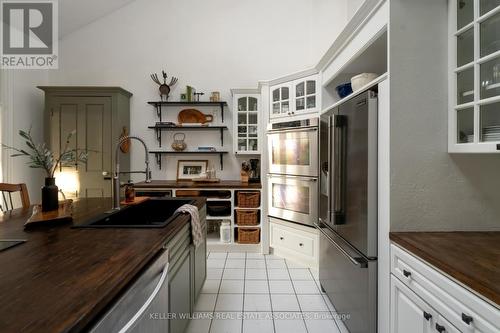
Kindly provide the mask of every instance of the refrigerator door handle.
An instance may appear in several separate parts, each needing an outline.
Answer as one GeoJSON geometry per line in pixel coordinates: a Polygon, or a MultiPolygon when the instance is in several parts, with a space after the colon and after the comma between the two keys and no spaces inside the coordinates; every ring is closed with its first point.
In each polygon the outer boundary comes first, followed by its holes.
{"type": "Polygon", "coordinates": [[[332,202],[331,198],[332,194],[332,184],[331,180],[333,176],[333,169],[334,167],[332,163],[332,152],[333,146],[332,137],[333,137],[332,133],[332,129],[334,125],[334,116],[328,117],[328,150],[325,173],[326,177],[326,183],[328,199],[327,202],[327,212],[326,219],[327,219],[326,223],[334,223],[332,217],[332,202]]]}
{"type": "Polygon", "coordinates": [[[332,224],[336,225],[345,224],[345,187],[346,171],[345,158],[347,146],[347,140],[346,136],[347,132],[346,128],[347,126],[347,120],[345,116],[341,115],[334,115],[334,143],[333,162],[334,166],[333,181],[334,182],[333,189],[333,209],[332,224]]]}
{"type": "Polygon", "coordinates": [[[360,257],[353,257],[339,245],[326,233],[323,230],[317,223],[315,223],[315,227],[328,239],[330,243],[334,246],[354,265],[360,268],[366,268],[369,266],[368,265],[367,261],[360,257]]]}

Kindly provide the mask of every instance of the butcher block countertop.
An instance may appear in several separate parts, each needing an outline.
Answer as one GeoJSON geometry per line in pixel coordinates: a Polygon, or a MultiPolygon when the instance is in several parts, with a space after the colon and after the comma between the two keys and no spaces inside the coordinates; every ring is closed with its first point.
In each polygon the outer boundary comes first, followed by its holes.
{"type": "Polygon", "coordinates": [[[222,188],[253,189],[261,189],[261,183],[244,183],[238,180],[222,180],[216,183],[210,183],[186,181],[166,180],[153,180],[149,183],[141,182],[134,184],[134,187],[143,189],[144,188],[222,188]]]}
{"type": "MultiPolygon", "coordinates": [[[[30,217],[32,208],[28,209],[16,209],[0,216],[0,239],[26,239],[25,243],[0,252],[0,332],[78,332],[85,331],[89,324],[98,319],[108,306],[148,264],[162,249],[163,244],[175,235],[191,219],[182,213],[164,228],[105,228],[73,229],[70,224],[48,227],[41,227],[27,231],[23,229],[24,222],[30,217]]],[[[111,199],[82,199],[74,203],[73,223],[78,224],[111,208],[111,199]]],[[[200,198],[195,201],[199,208],[203,207],[205,200],[200,198]]]]}
{"type": "Polygon", "coordinates": [[[391,232],[390,240],[445,273],[473,292],[500,308],[500,232],[391,232]]]}

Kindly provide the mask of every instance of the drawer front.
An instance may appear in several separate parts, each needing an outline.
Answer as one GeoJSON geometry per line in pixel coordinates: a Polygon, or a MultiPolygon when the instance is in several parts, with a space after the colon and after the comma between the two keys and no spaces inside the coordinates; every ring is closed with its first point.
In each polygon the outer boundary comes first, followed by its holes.
{"type": "MultiPolygon", "coordinates": [[[[461,333],[460,331],[447,320],[443,316],[439,315],[437,321],[434,326],[436,332],[439,332],[438,329],[442,330],[443,333],[461,333]],[[444,329],[444,330],[441,329],[445,328],[444,329]]],[[[478,332],[477,329],[476,332],[478,332]]]]}
{"type": "Polygon", "coordinates": [[[314,257],[315,253],[315,235],[309,236],[306,232],[271,223],[271,246],[276,247],[288,249],[308,257],[314,257]]]}
{"type": "Polygon", "coordinates": [[[500,331],[500,311],[492,306],[427,264],[395,245],[391,245],[391,272],[412,290],[421,297],[440,313],[444,317],[461,331],[468,333],[492,333],[500,331]],[[467,325],[467,317],[471,317],[472,321],[467,325]]]}

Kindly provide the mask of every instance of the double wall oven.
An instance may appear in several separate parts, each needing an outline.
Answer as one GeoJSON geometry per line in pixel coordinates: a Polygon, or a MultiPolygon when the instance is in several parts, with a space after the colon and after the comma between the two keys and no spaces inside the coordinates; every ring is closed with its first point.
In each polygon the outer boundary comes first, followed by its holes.
{"type": "Polygon", "coordinates": [[[317,203],[318,199],[318,160],[319,150],[318,146],[319,118],[308,119],[270,124],[268,128],[269,171],[268,178],[269,216],[278,218],[292,222],[313,226],[318,217],[317,203]]]}

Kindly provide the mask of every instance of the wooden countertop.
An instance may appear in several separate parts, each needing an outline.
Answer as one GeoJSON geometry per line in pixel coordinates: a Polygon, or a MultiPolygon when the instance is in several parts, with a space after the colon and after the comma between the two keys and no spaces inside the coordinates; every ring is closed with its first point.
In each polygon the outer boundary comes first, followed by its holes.
{"type": "Polygon", "coordinates": [[[477,295],[500,308],[500,232],[392,232],[389,239],[448,275],[477,295]]]}
{"type": "Polygon", "coordinates": [[[153,180],[149,183],[141,182],[133,184],[137,188],[221,188],[256,189],[261,189],[261,183],[244,183],[238,180],[222,180],[217,183],[203,183],[187,181],[165,180],[153,180]]]}
{"type": "MultiPolygon", "coordinates": [[[[106,307],[142,270],[159,252],[165,242],[176,234],[189,220],[188,215],[181,215],[164,228],[140,229],[123,229],[113,228],[91,229],[72,229],[70,224],[54,227],[40,227],[27,231],[23,230],[23,225],[30,215],[32,208],[9,211],[0,218],[0,239],[26,239],[27,242],[0,253],[0,332],[79,332],[84,330],[89,323],[98,318],[106,307]]],[[[84,199],[74,203],[74,225],[107,210],[111,207],[111,199],[84,199]]],[[[200,208],[205,204],[205,199],[197,199],[196,203],[200,208]]]]}

